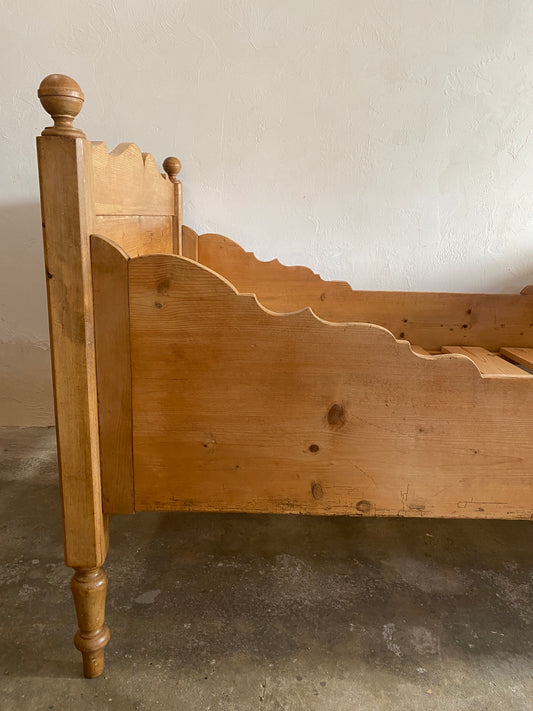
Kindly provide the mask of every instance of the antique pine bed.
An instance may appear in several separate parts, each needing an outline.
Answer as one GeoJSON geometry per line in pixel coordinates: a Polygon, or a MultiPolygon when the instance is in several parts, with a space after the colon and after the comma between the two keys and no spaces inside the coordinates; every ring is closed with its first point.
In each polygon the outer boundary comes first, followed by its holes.
{"type": "Polygon", "coordinates": [[[66,564],[76,569],[71,583],[79,626],[74,642],[83,655],[85,676],[101,674],[109,631],[104,621],[107,576],[102,568],[108,547],[108,516],[139,511],[217,511],[346,515],[532,519],[533,512],[533,288],[516,295],[377,292],[354,291],[344,282],[326,282],[306,268],[261,262],[227,238],[213,234],[198,236],[182,223],[180,164],[174,157],[164,160],[166,175],[134,144],[122,144],[109,154],[103,143],[91,143],[73,123],[85,99],[78,84],[65,75],[50,75],[41,84],[38,97],[55,122],[37,139],[53,368],[66,564]]]}

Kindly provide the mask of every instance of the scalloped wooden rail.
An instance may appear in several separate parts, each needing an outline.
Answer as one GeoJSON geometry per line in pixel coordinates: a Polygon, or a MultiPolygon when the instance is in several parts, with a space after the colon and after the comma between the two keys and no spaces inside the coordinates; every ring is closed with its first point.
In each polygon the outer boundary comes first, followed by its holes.
{"type": "Polygon", "coordinates": [[[142,152],[135,143],[122,143],[109,153],[105,143],[91,143],[93,153],[92,157],[94,174],[94,191],[95,211],[97,215],[174,215],[174,187],[168,177],[161,174],[151,154],[142,152]]]}
{"type": "Polygon", "coordinates": [[[405,339],[428,350],[439,350],[442,344],[452,343],[458,346],[483,346],[491,350],[497,350],[503,346],[533,347],[533,292],[524,290],[522,294],[471,294],[363,291],[354,290],[345,282],[327,282],[307,268],[298,266],[285,266],[277,261],[263,262],[228,238],[217,234],[205,234],[198,237],[198,261],[230,280],[240,292],[255,293],[262,304],[275,312],[287,312],[310,306],[317,315],[326,320],[336,322],[356,321],[378,324],[389,330],[399,339],[405,339]]]}
{"type": "Polygon", "coordinates": [[[471,359],[455,355],[428,356],[414,354],[408,345],[377,325],[326,323],[308,309],[285,315],[270,313],[251,295],[238,294],[232,285],[208,269],[178,257],[153,255],[130,260],[129,279],[132,355],[133,423],[136,510],[201,510],[330,514],[529,518],[533,510],[533,443],[528,429],[521,426],[533,408],[533,378],[483,378],[471,359]]]}
{"type": "Polygon", "coordinates": [[[255,293],[263,304],[271,310],[281,312],[294,311],[311,305],[318,314],[317,306],[333,294],[351,292],[351,286],[346,281],[327,281],[307,267],[301,266],[287,266],[280,263],[278,259],[260,261],[253,252],[245,251],[240,245],[228,238],[218,234],[203,234],[198,237],[198,261],[229,280],[242,293],[255,293]]]}

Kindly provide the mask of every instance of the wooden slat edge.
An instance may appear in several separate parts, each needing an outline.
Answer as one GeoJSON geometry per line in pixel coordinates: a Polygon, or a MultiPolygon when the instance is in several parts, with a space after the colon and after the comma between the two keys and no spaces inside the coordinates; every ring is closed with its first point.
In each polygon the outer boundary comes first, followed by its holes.
{"type": "Polygon", "coordinates": [[[491,352],[481,347],[442,346],[443,353],[464,355],[472,360],[484,377],[532,377],[530,374],[502,358],[496,353],[491,352]]]}
{"type": "Polygon", "coordinates": [[[128,254],[112,241],[99,235],[91,235],[91,246],[95,331],[96,369],[98,392],[98,403],[103,510],[108,513],[134,513],[132,434],[130,338],[128,290],[128,254]]]}
{"type": "Polygon", "coordinates": [[[529,369],[533,369],[533,348],[513,348],[501,347],[500,353],[511,360],[529,369]]]}

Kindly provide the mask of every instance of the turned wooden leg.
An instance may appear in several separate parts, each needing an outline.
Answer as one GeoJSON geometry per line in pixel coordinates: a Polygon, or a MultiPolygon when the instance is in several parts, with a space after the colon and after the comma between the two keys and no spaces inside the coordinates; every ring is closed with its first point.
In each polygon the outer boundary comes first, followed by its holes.
{"type": "Polygon", "coordinates": [[[98,677],[104,670],[104,649],[108,642],[110,637],[109,629],[105,623],[105,603],[108,578],[106,572],[101,568],[76,568],[70,584],[75,604],[79,629],[75,636],[74,641],[76,648],[82,653],[84,676],[88,678],[98,677]]]}

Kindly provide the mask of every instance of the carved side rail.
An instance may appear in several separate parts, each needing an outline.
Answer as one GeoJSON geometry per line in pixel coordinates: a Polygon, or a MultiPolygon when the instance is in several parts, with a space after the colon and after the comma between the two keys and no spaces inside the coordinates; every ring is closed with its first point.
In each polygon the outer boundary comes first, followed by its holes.
{"type": "Polygon", "coordinates": [[[255,293],[262,304],[271,310],[282,313],[310,306],[317,315],[327,320],[337,322],[354,321],[378,324],[388,329],[399,339],[405,339],[426,349],[439,351],[442,345],[479,346],[495,351],[502,347],[533,347],[533,292],[527,288],[520,294],[470,294],[415,292],[355,291],[345,282],[327,282],[305,267],[281,265],[277,260],[263,262],[228,238],[215,234],[205,234],[198,237],[198,253],[200,262],[227,278],[241,293],[255,293]]]}
{"type": "Polygon", "coordinates": [[[309,309],[281,316],[264,308],[253,295],[238,294],[231,284],[207,268],[176,256],[152,255],[129,261],[136,510],[195,510],[452,517],[529,518],[533,511],[533,441],[530,436],[533,405],[533,379],[517,369],[515,375],[483,374],[467,355],[418,355],[382,327],[369,324],[324,322],[309,309]]]}

